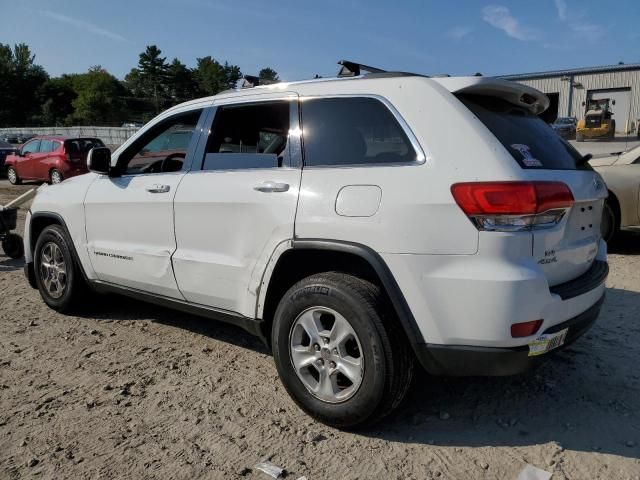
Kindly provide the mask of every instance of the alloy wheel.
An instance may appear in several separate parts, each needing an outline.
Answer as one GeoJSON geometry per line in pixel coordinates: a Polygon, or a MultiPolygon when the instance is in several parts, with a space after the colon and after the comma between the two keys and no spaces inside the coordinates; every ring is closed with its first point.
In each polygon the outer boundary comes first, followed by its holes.
{"type": "Polygon", "coordinates": [[[10,168],[7,173],[8,179],[11,184],[15,184],[17,181],[17,175],[14,169],[10,168]]]}
{"type": "Polygon", "coordinates": [[[297,376],[311,394],[318,399],[328,403],[339,403],[348,400],[358,391],[364,377],[364,359],[360,341],[355,331],[346,318],[333,309],[318,306],[307,309],[296,318],[290,332],[290,358],[297,376]]]}
{"type": "Polygon", "coordinates": [[[67,272],[65,260],[60,248],[55,242],[48,242],[42,249],[40,260],[40,276],[43,285],[48,295],[54,299],[58,299],[64,294],[67,284],[67,272]]]}

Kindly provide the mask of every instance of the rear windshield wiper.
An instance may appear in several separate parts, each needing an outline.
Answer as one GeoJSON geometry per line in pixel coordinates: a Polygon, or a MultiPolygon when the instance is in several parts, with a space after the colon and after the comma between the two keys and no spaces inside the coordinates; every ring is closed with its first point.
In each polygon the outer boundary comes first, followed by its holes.
{"type": "Polygon", "coordinates": [[[583,165],[593,158],[593,155],[590,153],[583,156],[575,162],[577,166],[581,166],[583,165]]]}

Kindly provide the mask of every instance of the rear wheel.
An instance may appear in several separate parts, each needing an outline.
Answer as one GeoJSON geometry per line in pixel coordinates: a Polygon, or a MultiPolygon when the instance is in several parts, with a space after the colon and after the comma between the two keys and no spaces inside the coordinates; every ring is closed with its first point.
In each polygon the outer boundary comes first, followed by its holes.
{"type": "Polygon", "coordinates": [[[374,422],[392,411],[400,404],[408,389],[413,374],[414,362],[411,350],[379,287],[359,278],[336,272],[328,272],[307,277],[293,286],[283,297],[275,313],[272,335],[274,360],[283,384],[296,403],[308,414],[329,425],[343,428],[354,427],[374,422]]]}
{"type": "Polygon", "coordinates": [[[7,177],[9,181],[12,185],[17,185],[21,184],[21,181],[17,174],[16,170],[12,167],[8,167],[7,172],[7,177]]]}
{"type": "Polygon", "coordinates": [[[2,242],[2,248],[5,254],[9,257],[13,259],[18,259],[23,257],[24,253],[24,249],[23,240],[21,236],[17,234],[13,233],[8,233],[5,237],[2,242]]]}
{"type": "Polygon", "coordinates": [[[63,181],[63,177],[61,173],[61,172],[56,169],[53,169],[50,173],[50,183],[53,184],[58,184],[62,182],[63,181]]]}
{"type": "Polygon", "coordinates": [[[87,288],[79,267],[75,262],[71,253],[70,243],[60,225],[51,225],[43,230],[37,240],[34,255],[34,262],[36,281],[41,296],[47,305],[56,310],[63,312],[67,312],[78,306],[86,295],[87,288]]]}

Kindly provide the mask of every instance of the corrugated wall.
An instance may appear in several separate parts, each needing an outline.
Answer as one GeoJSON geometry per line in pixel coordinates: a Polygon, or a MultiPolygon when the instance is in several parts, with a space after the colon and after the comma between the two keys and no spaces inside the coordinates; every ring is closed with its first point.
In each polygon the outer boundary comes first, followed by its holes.
{"type": "MultiPolygon", "coordinates": [[[[582,75],[574,75],[573,80],[574,85],[571,106],[571,116],[575,116],[579,119],[584,118],[584,107],[581,102],[586,102],[587,92],[591,90],[622,88],[631,88],[630,109],[630,128],[636,129],[640,118],[640,70],[625,71],[582,75]],[[576,88],[575,84],[582,84],[576,88]]],[[[545,93],[559,93],[559,103],[558,116],[569,116],[568,106],[569,88],[569,81],[563,81],[560,76],[527,80],[518,80],[519,82],[533,87],[545,93]]]]}

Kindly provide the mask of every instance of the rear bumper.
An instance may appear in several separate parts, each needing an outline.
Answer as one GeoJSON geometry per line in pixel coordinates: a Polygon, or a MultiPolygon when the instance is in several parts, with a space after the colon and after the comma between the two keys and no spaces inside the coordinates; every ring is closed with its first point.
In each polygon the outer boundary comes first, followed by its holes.
{"type": "Polygon", "coordinates": [[[604,299],[604,294],[596,303],[584,312],[566,321],[551,327],[541,333],[546,334],[554,333],[568,328],[564,345],[546,354],[535,356],[529,356],[529,349],[528,345],[506,348],[450,345],[420,344],[416,350],[420,362],[429,373],[435,375],[466,376],[503,376],[521,373],[545,361],[552,353],[569,345],[591,328],[598,316],[604,299]]]}

